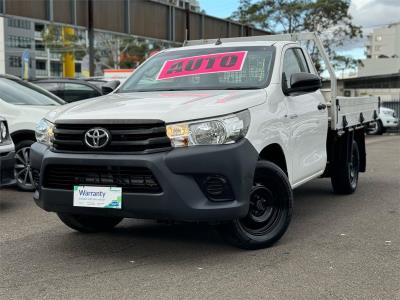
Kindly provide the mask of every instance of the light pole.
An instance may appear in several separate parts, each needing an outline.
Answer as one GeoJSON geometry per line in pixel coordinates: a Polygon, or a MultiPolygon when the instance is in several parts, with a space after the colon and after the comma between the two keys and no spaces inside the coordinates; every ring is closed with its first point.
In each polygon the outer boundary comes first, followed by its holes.
{"type": "Polygon", "coordinates": [[[94,37],[93,16],[93,0],[88,0],[88,27],[89,51],[89,77],[93,77],[95,72],[94,51],[94,37]]]}

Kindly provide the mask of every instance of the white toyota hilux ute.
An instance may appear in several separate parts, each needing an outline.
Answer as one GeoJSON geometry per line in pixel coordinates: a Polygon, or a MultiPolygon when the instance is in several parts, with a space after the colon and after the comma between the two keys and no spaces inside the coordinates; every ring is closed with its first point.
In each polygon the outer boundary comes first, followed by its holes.
{"type": "Polygon", "coordinates": [[[312,33],[213,40],[188,41],[184,47],[162,51],[147,60],[115,93],[92,100],[69,104],[50,112],[38,125],[36,131],[37,142],[32,146],[31,162],[37,189],[34,195],[35,202],[46,211],[55,212],[66,225],[81,232],[96,232],[113,228],[124,218],[141,218],[171,221],[208,222],[215,225],[228,241],[242,248],[253,249],[270,246],[282,237],[290,223],[293,201],[292,189],[318,177],[330,177],[334,193],[351,194],[356,190],[359,173],[366,171],[365,127],[377,119],[378,99],[373,97],[351,98],[336,97],[336,78],[318,37],[312,33]],[[308,54],[297,41],[313,41],[320,50],[331,77],[331,91],[321,91],[321,82],[308,54]]]}

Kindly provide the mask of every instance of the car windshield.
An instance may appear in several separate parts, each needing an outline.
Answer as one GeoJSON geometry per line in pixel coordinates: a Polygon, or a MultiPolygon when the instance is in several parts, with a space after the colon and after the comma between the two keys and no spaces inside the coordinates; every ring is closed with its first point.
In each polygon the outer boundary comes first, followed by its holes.
{"type": "Polygon", "coordinates": [[[58,105],[64,103],[49,93],[29,83],[24,82],[6,78],[0,78],[0,99],[8,103],[15,105],[24,105],[47,106],[53,106],[58,105]]]}
{"type": "Polygon", "coordinates": [[[123,85],[117,92],[132,92],[186,90],[199,90],[252,89],[263,88],[267,86],[272,70],[274,55],[274,48],[265,46],[254,46],[252,47],[234,47],[206,48],[190,50],[167,51],[154,56],[144,63],[123,85]]]}

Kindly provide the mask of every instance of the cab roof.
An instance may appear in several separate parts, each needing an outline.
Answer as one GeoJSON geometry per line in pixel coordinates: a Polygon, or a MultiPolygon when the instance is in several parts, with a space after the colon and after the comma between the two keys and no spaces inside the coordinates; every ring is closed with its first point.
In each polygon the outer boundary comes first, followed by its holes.
{"type": "Polygon", "coordinates": [[[240,41],[236,42],[224,42],[218,45],[214,43],[197,45],[189,46],[185,46],[177,48],[171,48],[163,51],[166,51],[164,52],[177,51],[191,50],[200,49],[215,49],[229,47],[243,47],[264,46],[280,46],[288,44],[296,44],[296,42],[290,41],[240,41]]]}

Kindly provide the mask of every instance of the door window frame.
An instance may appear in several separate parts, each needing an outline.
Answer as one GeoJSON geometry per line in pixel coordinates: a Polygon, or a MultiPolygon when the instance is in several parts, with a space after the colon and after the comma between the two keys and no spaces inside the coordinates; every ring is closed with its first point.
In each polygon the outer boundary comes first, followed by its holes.
{"type": "MultiPolygon", "coordinates": [[[[294,47],[289,47],[285,49],[283,55],[282,54],[281,67],[281,85],[282,93],[284,90],[284,75],[283,77],[284,71],[284,65],[285,57],[288,51],[294,51],[295,56],[296,58],[296,60],[299,64],[299,55],[302,55],[303,60],[305,64],[307,71],[306,73],[314,74],[315,73],[311,71],[313,70],[310,66],[306,56],[304,53],[303,48],[299,46],[292,46],[294,47]],[[299,50],[301,54],[297,54],[299,53],[295,51],[298,50],[299,50]]],[[[290,76],[289,78],[286,78],[286,82],[287,81],[290,80],[290,76]]],[[[286,74],[285,73],[285,78],[286,76],[286,74]]],[[[300,68],[300,63],[299,66],[300,68]]],[[[307,93],[309,92],[304,92],[307,93]]]]}

